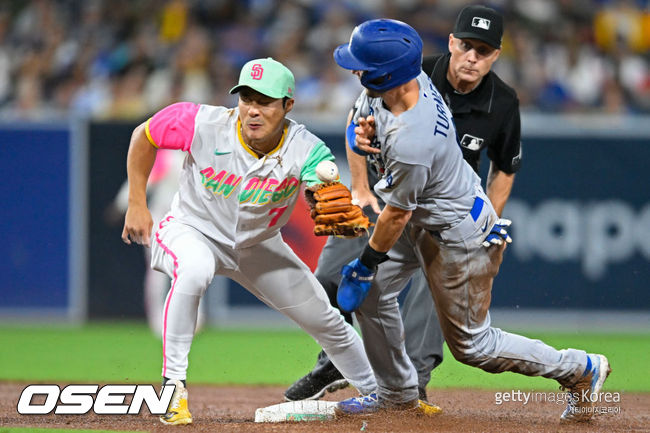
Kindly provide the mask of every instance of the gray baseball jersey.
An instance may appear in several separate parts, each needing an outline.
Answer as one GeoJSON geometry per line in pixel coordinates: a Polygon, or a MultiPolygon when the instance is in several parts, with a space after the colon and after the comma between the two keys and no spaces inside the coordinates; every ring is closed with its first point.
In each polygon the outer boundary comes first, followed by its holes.
{"type": "Polygon", "coordinates": [[[371,114],[375,117],[376,129],[376,138],[381,144],[381,158],[377,160],[379,172],[383,172],[383,176],[373,189],[388,204],[401,209],[413,211],[411,222],[429,230],[440,231],[455,225],[466,216],[473,205],[476,186],[480,186],[480,179],[469,165],[463,159],[453,126],[451,113],[426,74],[422,73],[416,78],[420,87],[419,101],[416,106],[396,117],[384,107],[381,98],[369,98],[364,91],[357,102],[358,106],[368,108],[356,111],[361,115],[371,114]],[[432,113],[436,116],[433,120],[432,113]]]}
{"type": "Polygon", "coordinates": [[[416,106],[396,117],[384,107],[381,99],[372,99],[363,94],[358,102],[360,107],[366,105],[375,118],[377,139],[382,150],[379,162],[383,167],[383,176],[374,189],[387,204],[413,212],[411,220],[389,253],[390,260],[380,265],[367,298],[361,306],[357,318],[363,333],[365,347],[377,379],[379,396],[389,402],[403,403],[417,398],[418,379],[414,366],[408,361],[403,340],[404,332],[396,300],[398,294],[418,268],[423,268],[433,296],[441,327],[450,350],[458,361],[492,372],[512,371],[532,376],[542,376],[556,379],[565,386],[575,383],[585,369],[587,359],[584,351],[572,349],[559,351],[537,340],[532,340],[491,327],[488,309],[490,304],[492,283],[501,263],[504,246],[483,247],[482,243],[497,219],[495,211],[481,187],[479,178],[462,157],[450,112],[426,74],[422,73],[417,77],[419,96],[416,106]]]}

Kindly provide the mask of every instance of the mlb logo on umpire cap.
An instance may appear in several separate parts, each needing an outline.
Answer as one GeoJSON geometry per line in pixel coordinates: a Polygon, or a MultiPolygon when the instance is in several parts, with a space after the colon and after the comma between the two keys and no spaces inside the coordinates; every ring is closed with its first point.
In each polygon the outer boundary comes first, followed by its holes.
{"type": "Polygon", "coordinates": [[[484,42],[497,49],[501,48],[501,42],[503,34],[503,18],[496,10],[480,5],[470,5],[462,9],[458,16],[452,33],[455,38],[460,39],[476,39],[484,42]]]}
{"type": "Polygon", "coordinates": [[[487,30],[489,30],[490,26],[490,20],[485,18],[478,17],[474,17],[472,21],[472,27],[476,27],[481,28],[487,30]]]}

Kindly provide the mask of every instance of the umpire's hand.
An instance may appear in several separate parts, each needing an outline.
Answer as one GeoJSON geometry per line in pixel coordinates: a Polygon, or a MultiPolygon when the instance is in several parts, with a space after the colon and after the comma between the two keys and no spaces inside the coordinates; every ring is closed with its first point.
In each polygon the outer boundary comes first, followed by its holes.
{"type": "Polygon", "coordinates": [[[150,248],[150,240],[153,223],[151,214],[146,206],[129,206],[126,213],[124,227],[121,238],[125,243],[130,245],[133,242],[150,248]]]}

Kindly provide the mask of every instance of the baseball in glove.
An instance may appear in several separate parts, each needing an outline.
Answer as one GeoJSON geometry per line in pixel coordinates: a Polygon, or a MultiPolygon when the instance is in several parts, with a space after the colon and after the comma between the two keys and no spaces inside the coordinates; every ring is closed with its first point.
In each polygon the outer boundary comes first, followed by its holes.
{"type": "Polygon", "coordinates": [[[347,187],[339,182],[328,182],[313,186],[305,190],[306,199],[311,208],[311,216],[315,223],[314,232],[315,236],[327,236],[332,235],[342,237],[359,237],[365,235],[373,224],[369,220],[360,207],[351,203],[351,194],[347,187]]]}

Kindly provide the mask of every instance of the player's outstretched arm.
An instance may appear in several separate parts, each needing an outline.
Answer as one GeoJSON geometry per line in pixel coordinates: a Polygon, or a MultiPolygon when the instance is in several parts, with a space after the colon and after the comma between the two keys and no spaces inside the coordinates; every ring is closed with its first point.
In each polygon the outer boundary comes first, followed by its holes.
{"type": "Polygon", "coordinates": [[[406,225],[411,218],[412,212],[395,207],[387,204],[378,218],[375,229],[369,241],[369,245],[375,250],[381,252],[388,252],[396,242],[400,236],[406,225]]]}
{"type": "Polygon", "coordinates": [[[132,135],[127,158],[127,169],[129,188],[128,208],[126,214],[124,228],[122,234],[122,240],[128,244],[132,242],[149,247],[151,230],[153,225],[152,218],[147,206],[146,189],[147,181],[156,157],[156,149],[149,141],[145,132],[145,124],[143,123],[135,129],[132,135]]]}
{"type": "Polygon", "coordinates": [[[366,298],[377,270],[378,265],[388,259],[387,253],[397,240],[410,219],[412,212],[386,205],[379,217],[373,234],[360,257],[352,261],[342,269],[342,278],[337,291],[337,303],[342,310],[349,312],[357,310],[366,298]]]}

